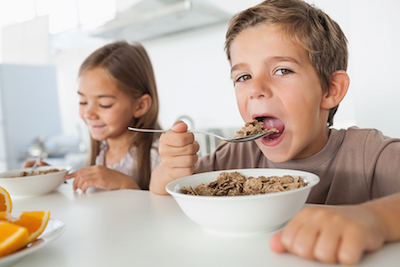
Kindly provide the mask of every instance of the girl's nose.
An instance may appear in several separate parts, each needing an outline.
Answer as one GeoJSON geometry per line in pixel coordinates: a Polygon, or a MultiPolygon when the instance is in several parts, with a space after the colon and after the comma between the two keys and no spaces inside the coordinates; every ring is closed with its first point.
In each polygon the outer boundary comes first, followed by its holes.
{"type": "Polygon", "coordinates": [[[84,111],[84,117],[87,119],[92,119],[90,120],[97,119],[98,117],[98,116],[96,112],[96,108],[93,105],[87,104],[84,111]]]}
{"type": "Polygon", "coordinates": [[[252,78],[252,82],[249,91],[249,95],[250,99],[270,98],[271,98],[273,94],[269,84],[265,79],[262,79],[252,78]]]}

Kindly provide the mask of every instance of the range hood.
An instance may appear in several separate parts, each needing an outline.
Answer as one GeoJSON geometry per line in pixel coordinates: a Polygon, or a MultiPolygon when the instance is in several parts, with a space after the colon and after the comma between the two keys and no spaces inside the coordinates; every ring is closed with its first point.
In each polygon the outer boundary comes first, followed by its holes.
{"type": "Polygon", "coordinates": [[[180,32],[186,30],[210,25],[227,21],[231,18],[231,15],[203,1],[175,0],[143,0],[123,12],[117,13],[115,18],[107,22],[102,26],[93,31],[90,35],[100,37],[114,39],[123,39],[131,41],[140,41],[164,35],[180,32]]]}

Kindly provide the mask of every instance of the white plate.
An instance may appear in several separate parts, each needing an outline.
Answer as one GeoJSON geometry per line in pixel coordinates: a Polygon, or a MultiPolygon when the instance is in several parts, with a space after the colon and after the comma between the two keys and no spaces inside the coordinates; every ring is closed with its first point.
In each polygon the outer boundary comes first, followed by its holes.
{"type": "Polygon", "coordinates": [[[43,248],[43,247],[57,238],[64,232],[65,228],[65,224],[58,220],[50,218],[48,223],[45,229],[41,235],[34,241],[29,244],[24,248],[18,251],[8,255],[0,258],[0,267],[8,266],[14,264],[21,259],[27,255],[39,249],[43,248]]]}

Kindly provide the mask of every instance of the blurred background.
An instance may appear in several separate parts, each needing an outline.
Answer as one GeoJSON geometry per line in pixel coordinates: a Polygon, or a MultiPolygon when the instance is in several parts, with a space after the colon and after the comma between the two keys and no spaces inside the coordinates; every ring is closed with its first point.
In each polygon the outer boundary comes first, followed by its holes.
{"type": "MultiPolygon", "coordinates": [[[[243,123],[237,109],[229,65],[224,50],[224,38],[229,18],[235,13],[259,3],[259,0],[195,0],[189,1],[175,0],[14,0],[0,0],[0,171],[20,168],[25,160],[32,159],[41,153],[46,153],[49,164],[70,164],[74,170],[85,164],[89,144],[88,132],[78,115],[77,75],[80,64],[91,52],[107,43],[117,40],[138,41],[145,46],[153,63],[160,100],[159,120],[163,128],[168,128],[179,118],[189,123],[191,129],[210,130],[227,135],[242,127],[243,123]]],[[[334,128],[345,128],[353,125],[380,129],[386,135],[400,138],[400,126],[398,116],[400,112],[400,93],[397,74],[394,73],[400,59],[400,16],[400,1],[394,0],[306,0],[325,11],[341,26],[349,41],[349,74],[351,79],[350,90],[341,105],[335,119],[334,128]]],[[[217,141],[198,136],[202,148],[200,154],[207,154],[215,148],[217,141]]]]}

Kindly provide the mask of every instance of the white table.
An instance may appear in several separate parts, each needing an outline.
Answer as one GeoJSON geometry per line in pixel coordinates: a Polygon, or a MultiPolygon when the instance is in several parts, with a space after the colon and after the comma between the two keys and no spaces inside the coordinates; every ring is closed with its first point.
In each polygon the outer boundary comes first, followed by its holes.
{"type": "MultiPolygon", "coordinates": [[[[54,193],[38,197],[13,200],[13,215],[17,216],[21,211],[46,210],[51,211],[51,217],[66,223],[66,230],[60,237],[41,249],[25,257],[14,266],[18,267],[27,266],[31,267],[38,266],[76,267],[81,266],[198,266],[294,266],[298,267],[307,266],[338,266],[318,263],[302,259],[288,253],[282,254],[276,254],[270,250],[268,243],[272,233],[263,235],[248,237],[231,237],[211,235],[205,232],[185,215],[171,196],[161,196],[145,191],[134,190],[102,191],[94,191],[84,194],[77,192],[73,192],[71,182],[60,186],[54,193]]],[[[387,244],[378,252],[365,256],[359,266],[400,266],[400,242],[387,244]]]]}

